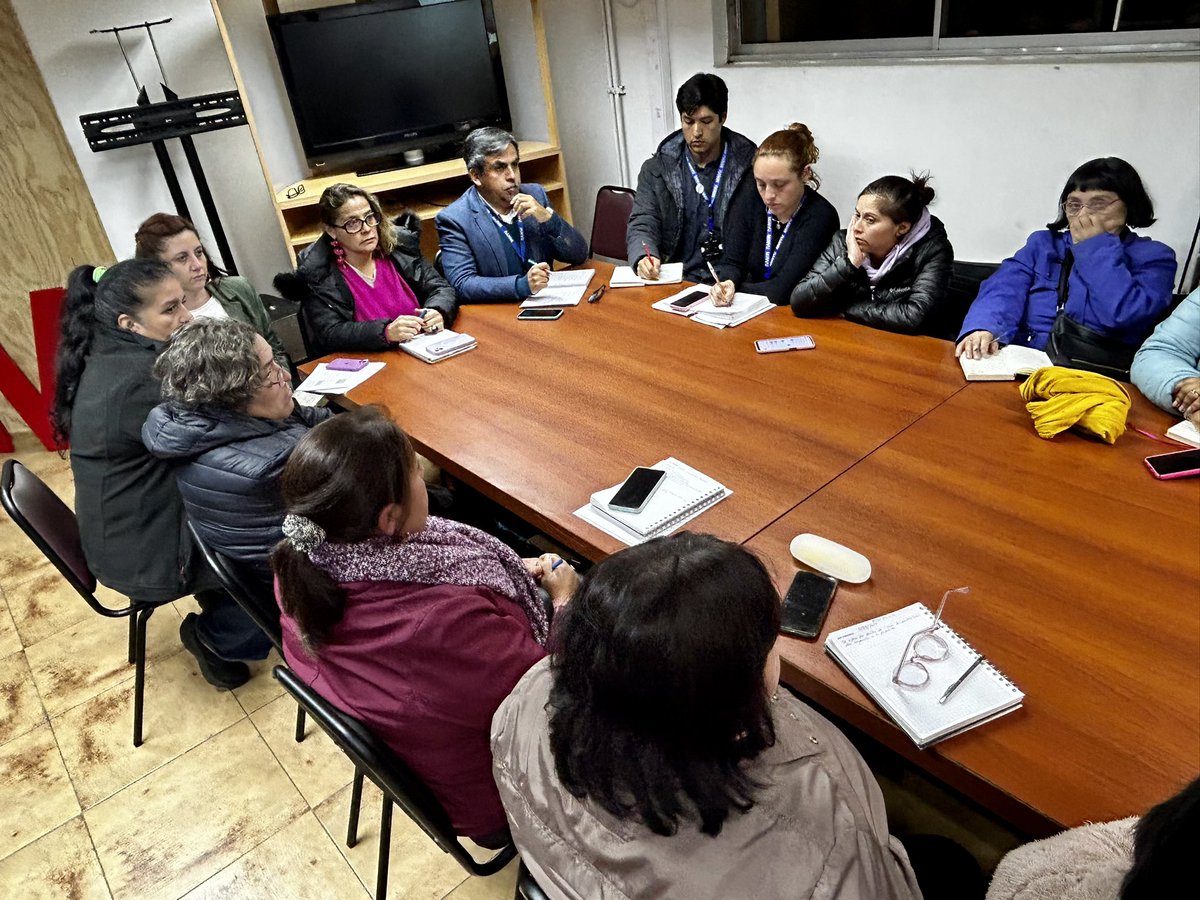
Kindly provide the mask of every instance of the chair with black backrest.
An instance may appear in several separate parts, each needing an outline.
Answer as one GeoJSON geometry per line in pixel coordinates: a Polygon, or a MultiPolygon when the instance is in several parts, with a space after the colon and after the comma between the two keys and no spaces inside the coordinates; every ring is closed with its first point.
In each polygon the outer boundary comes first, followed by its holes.
{"type": "Polygon", "coordinates": [[[337,709],[286,666],[276,666],[272,672],[287,691],[322,727],[349,758],[355,767],[346,845],[353,847],[357,842],[358,821],[364,775],[380,788],[383,795],[380,828],[376,890],[376,900],[384,900],[387,891],[392,805],[396,804],[445,852],[450,853],[471,875],[488,876],[502,870],[516,855],[516,848],[509,843],[484,862],[477,862],[457,839],[448,814],[429,788],[394,752],[357,719],[337,709]]]}
{"type": "Polygon", "coordinates": [[[128,661],[135,666],[133,741],[135,747],[142,745],[142,730],[145,666],[145,638],[148,619],[157,608],[170,602],[145,603],[131,597],[129,606],[114,609],[105,606],[94,596],[97,582],[84,557],[76,515],[44,482],[18,461],[11,459],[5,461],[0,476],[0,502],[13,520],[95,612],[110,618],[129,617],[128,661]]]}
{"type": "Polygon", "coordinates": [[[954,260],[946,296],[941,304],[936,306],[923,324],[920,333],[949,341],[955,341],[960,333],[965,317],[976,297],[982,283],[999,268],[999,264],[970,262],[954,260]]]}
{"type": "Polygon", "coordinates": [[[601,256],[622,261],[627,259],[626,234],[636,192],[633,189],[610,185],[599,187],[596,197],[591,236],[590,257],[601,256]]]}
{"type": "MultiPolygon", "coordinates": [[[[210,548],[204,541],[192,522],[188,520],[188,528],[209,567],[215,572],[226,591],[268,637],[281,657],[283,657],[282,633],[278,606],[272,593],[266,592],[247,577],[237,562],[210,548]]],[[[301,705],[297,711],[295,742],[302,742],[305,735],[305,709],[301,705]]]]}
{"type": "Polygon", "coordinates": [[[548,900],[548,896],[534,879],[523,861],[519,865],[518,877],[516,885],[515,900],[548,900]]]}

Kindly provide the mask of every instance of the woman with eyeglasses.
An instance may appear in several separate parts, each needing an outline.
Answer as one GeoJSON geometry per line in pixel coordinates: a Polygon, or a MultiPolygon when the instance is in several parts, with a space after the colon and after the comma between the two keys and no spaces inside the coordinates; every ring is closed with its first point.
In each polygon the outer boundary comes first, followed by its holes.
{"type": "Polygon", "coordinates": [[[1155,221],[1152,203],[1135,168],[1121,158],[1109,157],[1089,160],[1073,172],[1060,194],[1058,217],[1044,229],[1031,234],[1023,248],[1002,263],[998,271],[984,282],[964,321],[955,352],[973,359],[991,356],[1006,344],[1046,348],[1061,307],[1064,316],[1094,333],[1100,341],[1108,338],[1127,346],[1130,357],[1169,306],[1176,267],[1175,255],[1169,246],[1129,230],[1149,226],[1155,221]]]}
{"type": "Polygon", "coordinates": [[[861,191],[847,230],[835,232],[826,249],[791,292],[790,304],[797,317],[843,316],[853,322],[899,333],[920,334],[947,296],[954,252],[942,222],[927,209],[935,196],[926,174],[909,178],[892,175],[874,180],[861,191]]]}
{"type": "Polygon", "coordinates": [[[198,318],[175,335],[154,365],[164,401],[150,412],[140,435],[150,453],[172,464],[187,515],[204,543],[254,576],[267,597],[271,597],[272,573],[268,557],[282,536],[283,505],[277,481],[295,445],[308,430],[331,415],[330,410],[299,406],[293,401],[290,375],[275,357],[269,344],[246,324],[230,319],[198,318]]]}
{"type": "Polygon", "coordinates": [[[232,318],[246,323],[269,342],[276,357],[286,362],[288,355],[254,286],[244,277],[227,275],[209,255],[192,222],[181,216],[165,213],[155,213],[142,222],[135,235],[135,257],[141,259],[158,259],[168,264],[184,288],[185,306],[196,317],[232,318]]]}
{"type": "Polygon", "coordinates": [[[368,191],[344,182],[327,187],[319,200],[319,210],[325,234],[300,254],[297,272],[277,275],[274,284],[285,297],[299,301],[312,352],[319,355],[341,351],[383,351],[425,332],[436,332],[452,324],[458,304],[452,287],[421,254],[418,234],[387,222],[377,198],[368,191]]]}

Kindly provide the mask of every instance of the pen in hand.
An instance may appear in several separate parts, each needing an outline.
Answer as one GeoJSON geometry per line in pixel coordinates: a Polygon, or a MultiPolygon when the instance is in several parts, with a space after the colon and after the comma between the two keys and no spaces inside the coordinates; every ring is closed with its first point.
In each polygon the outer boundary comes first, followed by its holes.
{"type": "Polygon", "coordinates": [[[986,661],[983,654],[979,654],[975,660],[959,678],[949,686],[938,702],[943,705],[948,699],[965,681],[972,672],[982,663],[986,661]]]}
{"type": "Polygon", "coordinates": [[[706,260],[706,265],[712,277],[715,284],[720,284],[721,280],[717,274],[711,262],[706,260]]]}

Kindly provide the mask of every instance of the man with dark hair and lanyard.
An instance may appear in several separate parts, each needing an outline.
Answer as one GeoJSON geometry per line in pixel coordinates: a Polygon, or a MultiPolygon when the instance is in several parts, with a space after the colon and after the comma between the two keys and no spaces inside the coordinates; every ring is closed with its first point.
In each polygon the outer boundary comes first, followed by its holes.
{"type": "Polygon", "coordinates": [[[547,285],[552,263],[556,260],[571,264],[581,263],[588,257],[588,241],[549,206],[546,192],[540,185],[520,182],[518,143],[509,132],[487,126],[469,133],[462,154],[473,186],[436,216],[442,266],[461,303],[518,301],[534,295],[547,285]]]}
{"type": "Polygon", "coordinates": [[[638,176],[637,191],[627,233],[628,260],[642,279],[657,280],[662,262],[683,262],[683,278],[693,281],[712,282],[706,262],[722,259],[722,228],[731,199],[749,169],[757,146],[744,136],[724,127],[728,106],[728,90],[723,80],[714,74],[697,73],[680,87],[675,98],[682,127],[663,140],[652,157],[644,163],[638,176]]]}

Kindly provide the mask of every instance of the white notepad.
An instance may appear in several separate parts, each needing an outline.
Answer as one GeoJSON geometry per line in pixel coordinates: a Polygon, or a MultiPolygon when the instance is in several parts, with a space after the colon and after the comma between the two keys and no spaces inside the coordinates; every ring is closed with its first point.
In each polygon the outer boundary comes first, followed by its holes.
{"type": "Polygon", "coordinates": [[[475,339],[471,336],[446,329],[439,332],[420,334],[398,345],[401,350],[428,363],[436,363],[468,351],[477,346],[475,339]]]}
{"type": "Polygon", "coordinates": [[[1200,447],[1200,431],[1191,421],[1184,419],[1174,425],[1166,431],[1166,436],[1195,447],[1200,447]]]}
{"type": "Polygon", "coordinates": [[[564,270],[551,272],[547,286],[537,293],[520,304],[520,308],[534,308],[574,306],[579,304],[596,270],[587,268],[586,270],[564,270]]]}
{"type": "Polygon", "coordinates": [[[323,394],[342,395],[362,384],[385,366],[385,362],[372,362],[363,368],[354,372],[329,369],[328,365],[324,363],[318,364],[311,374],[294,390],[297,392],[305,392],[315,394],[323,394]]]}
{"type": "Polygon", "coordinates": [[[619,488],[619,484],[593,494],[588,504],[576,511],[576,515],[598,528],[630,545],[671,532],[732,493],[722,484],[670,456],[651,467],[665,471],[667,475],[643,510],[635,514],[610,509],[607,505],[619,488]]]}
{"type": "Polygon", "coordinates": [[[1025,695],[991,664],[986,661],[977,667],[943,705],[938,702],[949,686],[960,677],[975,660],[979,654],[943,621],[937,633],[950,647],[947,656],[939,661],[925,663],[931,679],[921,688],[907,688],[893,683],[892,678],[909,641],[915,632],[933,625],[934,614],[921,603],[914,603],[902,609],[831,633],[825,641],[825,649],[895,722],[922,748],[1016,709],[1021,705],[1025,695]]]}
{"type": "Polygon", "coordinates": [[[762,295],[736,292],[731,305],[724,307],[716,307],[709,298],[681,313],[670,308],[672,300],[698,289],[692,286],[671,296],[658,301],[650,305],[653,309],[686,316],[700,323],[718,328],[733,327],[771,310],[774,306],[770,299],[762,295]]]}
{"type": "Polygon", "coordinates": [[[633,268],[629,266],[619,266],[614,269],[608,285],[613,288],[681,283],[683,279],[683,262],[660,264],[660,277],[656,280],[641,279],[633,268]]]}
{"type": "Polygon", "coordinates": [[[1013,380],[1019,376],[1027,376],[1037,369],[1054,365],[1048,355],[1043,351],[1020,345],[1005,345],[994,355],[980,359],[968,359],[965,354],[958,357],[967,381],[1002,381],[1013,380]]]}

